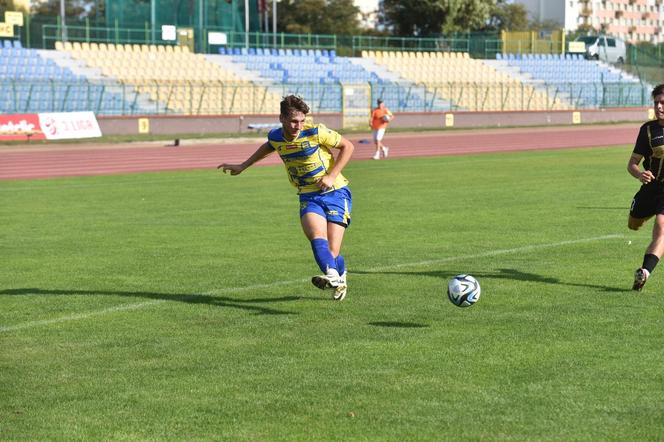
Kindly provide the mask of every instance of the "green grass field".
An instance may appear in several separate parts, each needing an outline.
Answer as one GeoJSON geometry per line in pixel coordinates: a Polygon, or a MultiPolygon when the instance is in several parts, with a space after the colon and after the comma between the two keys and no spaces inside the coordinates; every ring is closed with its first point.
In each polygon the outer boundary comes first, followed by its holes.
{"type": "Polygon", "coordinates": [[[308,282],[318,271],[298,223],[298,202],[282,167],[256,167],[237,177],[205,171],[29,181],[0,182],[0,248],[0,440],[232,440],[361,440],[384,441],[441,440],[604,440],[627,441],[661,440],[664,436],[663,268],[655,273],[642,294],[630,291],[634,268],[639,267],[653,224],[637,234],[626,229],[627,209],[638,184],[625,170],[631,147],[352,162],[346,170],[354,195],[353,222],[345,237],[344,254],[350,269],[348,298],[338,304],[308,282]],[[476,306],[461,310],[446,300],[446,280],[456,273],[473,273],[482,285],[482,297],[476,306]]]}

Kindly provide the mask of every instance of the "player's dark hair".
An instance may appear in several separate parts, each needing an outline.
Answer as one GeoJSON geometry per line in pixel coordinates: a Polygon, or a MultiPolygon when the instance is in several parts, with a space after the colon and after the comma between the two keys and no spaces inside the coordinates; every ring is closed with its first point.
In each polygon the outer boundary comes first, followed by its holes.
{"type": "Polygon", "coordinates": [[[285,97],[284,97],[280,104],[280,114],[286,117],[291,116],[292,112],[299,111],[306,115],[309,113],[310,109],[308,105],[304,101],[302,98],[294,95],[290,95],[285,97]]]}
{"type": "Polygon", "coordinates": [[[656,86],[655,87],[652,92],[651,95],[653,99],[654,100],[656,96],[663,94],[664,94],[664,84],[660,84],[656,86]]]}

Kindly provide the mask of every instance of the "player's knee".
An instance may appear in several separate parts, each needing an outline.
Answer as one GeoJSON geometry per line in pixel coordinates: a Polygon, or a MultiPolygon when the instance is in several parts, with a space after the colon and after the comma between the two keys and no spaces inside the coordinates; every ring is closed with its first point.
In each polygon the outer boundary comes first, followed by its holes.
{"type": "Polygon", "coordinates": [[[630,218],[628,221],[628,228],[635,231],[640,229],[643,225],[643,221],[642,220],[634,219],[630,218]]]}

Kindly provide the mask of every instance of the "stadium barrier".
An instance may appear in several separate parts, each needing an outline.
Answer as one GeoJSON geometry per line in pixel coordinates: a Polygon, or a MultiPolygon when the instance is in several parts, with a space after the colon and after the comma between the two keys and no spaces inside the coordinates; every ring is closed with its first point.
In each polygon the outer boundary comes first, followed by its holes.
{"type": "MultiPolygon", "coordinates": [[[[217,53],[220,48],[228,50],[256,48],[267,49],[292,49],[333,50],[340,55],[349,56],[357,56],[364,50],[404,51],[413,52],[431,51],[466,52],[475,58],[494,58],[497,53],[517,52],[522,53],[544,53],[559,54],[565,52],[565,40],[562,30],[557,30],[543,38],[533,32],[459,32],[444,36],[426,37],[409,37],[354,35],[276,33],[262,32],[246,32],[211,26],[193,29],[194,38],[189,47],[197,53],[217,53]],[[225,40],[224,44],[211,43],[207,38],[210,33],[223,33],[225,40]]],[[[175,40],[165,41],[161,39],[161,29],[153,29],[147,21],[143,27],[102,26],[91,25],[89,20],[67,24],[67,41],[94,43],[178,45],[175,40]]],[[[44,49],[53,49],[57,41],[63,41],[63,28],[60,23],[43,23],[39,29],[40,41],[35,40],[35,47],[39,46],[44,49]]]]}
{"type": "Polygon", "coordinates": [[[248,130],[249,129],[257,131],[255,132],[266,131],[281,127],[281,123],[251,123],[247,125],[248,130]]]}
{"type": "Polygon", "coordinates": [[[69,113],[49,113],[27,114],[0,115],[0,141],[25,140],[50,140],[73,139],[102,137],[101,131],[94,113],[90,112],[73,112],[69,113]]]}
{"type": "MultiPolygon", "coordinates": [[[[130,83],[79,80],[71,81],[12,79],[0,79],[0,113],[12,114],[21,113],[91,111],[98,115],[242,115],[271,114],[278,110],[278,98],[290,94],[298,94],[308,101],[314,112],[343,112],[343,84],[293,83],[274,84],[266,83],[236,83],[193,81],[137,81],[130,83]]],[[[370,92],[366,111],[377,98],[383,98],[393,111],[402,112],[477,111],[537,111],[645,106],[650,106],[650,86],[637,83],[617,83],[573,82],[548,84],[503,82],[497,83],[465,82],[432,83],[422,84],[387,82],[364,83],[370,92]]]]}
{"type": "MultiPolygon", "coordinates": [[[[399,113],[397,118],[391,123],[391,128],[404,130],[433,129],[444,130],[466,128],[493,128],[523,126],[566,126],[578,124],[599,124],[631,122],[636,126],[652,118],[651,109],[641,108],[597,109],[573,111],[458,112],[413,112],[399,113]]],[[[233,133],[253,133],[254,129],[248,129],[246,121],[256,124],[272,125],[278,118],[278,111],[270,115],[260,115],[244,116],[240,115],[208,116],[178,116],[174,115],[128,116],[104,116],[98,117],[99,124],[104,135],[140,135],[140,127],[149,127],[149,133],[159,135],[206,134],[233,133]],[[147,119],[149,124],[141,126],[141,121],[147,119]]],[[[313,113],[313,121],[322,123],[334,129],[344,129],[344,119],[342,113],[313,113]]],[[[367,114],[365,126],[356,129],[369,131],[367,114]]]]}

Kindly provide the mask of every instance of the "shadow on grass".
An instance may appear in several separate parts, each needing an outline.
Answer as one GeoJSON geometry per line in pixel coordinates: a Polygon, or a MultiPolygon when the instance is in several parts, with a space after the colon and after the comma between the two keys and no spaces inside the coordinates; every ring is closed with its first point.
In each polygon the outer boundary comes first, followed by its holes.
{"type": "Polygon", "coordinates": [[[623,206],[619,207],[601,206],[578,206],[575,208],[582,210],[614,210],[629,211],[629,207],[627,206],[623,207],[623,206]]]}
{"type": "Polygon", "coordinates": [[[378,321],[376,322],[369,322],[369,325],[380,327],[395,328],[426,328],[430,326],[424,324],[409,322],[387,321],[378,321]]]}
{"type": "MultiPolygon", "coordinates": [[[[616,287],[594,284],[577,283],[565,281],[561,281],[559,278],[549,277],[533,273],[524,272],[514,269],[499,269],[495,272],[470,271],[466,269],[465,271],[442,270],[436,271],[363,271],[353,270],[351,274],[383,274],[406,275],[415,275],[428,276],[445,280],[449,279],[458,274],[467,273],[472,275],[479,279],[483,278],[502,279],[506,279],[518,281],[526,281],[565,286],[597,289],[605,292],[622,293],[630,292],[629,288],[616,287]]],[[[625,283],[631,286],[631,280],[625,283]]]]}
{"type": "Polygon", "coordinates": [[[252,312],[256,314],[265,315],[281,315],[298,314],[293,312],[278,310],[255,304],[278,302],[288,302],[303,299],[298,296],[289,296],[270,298],[236,299],[228,297],[206,295],[202,294],[172,294],[137,291],[111,291],[44,289],[34,288],[19,288],[17,289],[10,289],[0,290],[0,295],[104,295],[140,298],[155,300],[172,301],[194,304],[206,304],[214,306],[235,308],[252,312]]]}

